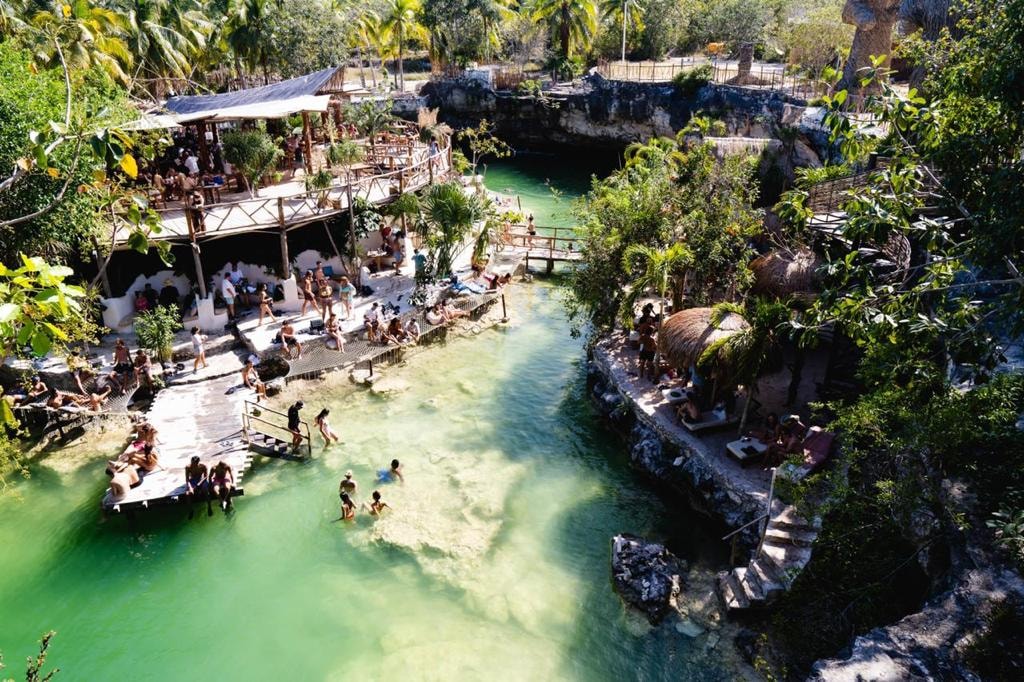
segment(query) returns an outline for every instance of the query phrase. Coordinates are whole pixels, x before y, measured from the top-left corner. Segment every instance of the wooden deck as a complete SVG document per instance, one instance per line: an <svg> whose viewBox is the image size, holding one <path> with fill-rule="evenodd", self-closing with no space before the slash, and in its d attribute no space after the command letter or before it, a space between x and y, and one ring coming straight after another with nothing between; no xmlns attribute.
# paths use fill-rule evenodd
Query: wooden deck
<svg viewBox="0 0 1024 682"><path fill-rule="evenodd" d="M582 255L577 249L580 239L573 228L537 227L538 234L530 235L524 226L515 226L511 230L502 235L502 242L506 248L522 256L528 269L531 261L543 261L546 265L546 271L550 273L553 269L556 262L577 262L582 260Z"/></svg>
<svg viewBox="0 0 1024 682"><path fill-rule="evenodd" d="M302 180L286 182L261 188L258 197L250 197L248 192L223 193L220 201L203 206L201 222L178 201L171 201L167 207L155 210L160 219L160 231L151 235L150 239L168 241L201 241L259 230L286 230L347 212L349 207L349 189L342 174L327 190L307 191ZM450 172L449 145L442 149L438 155L431 156L426 146L418 144L402 158L390 157L387 163L376 163L371 167L387 169L367 174L352 174L351 193L353 201L360 198L376 205L386 204L405 192L418 190L448 177ZM128 249L130 230L127 226L121 229L115 239L117 249Z"/></svg>
<svg viewBox="0 0 1024 682"><path fill-rule="evenodd" d="M171 505L184 502L185 481L184 470L192 455L198 455L209 468L221 460L226 460L234 472L237 494L242 494L242 483L245 472L252 460L252 455L242 438L241 421L243 401L253 396L249 390L231 390L239 385L239 375L233 375L199 383L169 387L159 392L148 414L148 420L158 431L159 469L145 475L139 485L131 489L125 497L115 500L108 489L103 496L102 506L105 511L121 513L143 508Z"/></svg>

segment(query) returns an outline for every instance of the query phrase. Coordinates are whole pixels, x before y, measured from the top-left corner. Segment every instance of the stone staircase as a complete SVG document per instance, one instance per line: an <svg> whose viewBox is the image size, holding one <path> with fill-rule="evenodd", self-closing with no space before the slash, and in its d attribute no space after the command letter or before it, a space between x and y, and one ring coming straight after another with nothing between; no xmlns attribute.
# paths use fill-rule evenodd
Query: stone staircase
<svg viewBox="0 0 1024 682"><path fill-rule="evenodd" d="M821 527L820 519L807 520L797 515L794 508L786 507L770 519L760 552L745 565L718 574L718 591L727 612L731 613L763 606L788 589L811 558L812 546Z"/></svg>

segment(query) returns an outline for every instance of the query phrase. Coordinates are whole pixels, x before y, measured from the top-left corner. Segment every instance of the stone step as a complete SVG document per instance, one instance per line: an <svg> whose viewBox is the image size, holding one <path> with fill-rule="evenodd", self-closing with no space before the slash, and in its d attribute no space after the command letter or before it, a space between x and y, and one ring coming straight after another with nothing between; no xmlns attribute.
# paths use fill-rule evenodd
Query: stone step
<svg viewBox="0 0 1024 682"><path fill-rule="evenodd" d="M770 563L775 574L783 581L783 585L788 589L792 582L792 577L800 571L810 559L811 549L788 544L778 544L767 538L762 546L760 558Z"/></svg>
<svg viewBox="0 0 1024 682"><path fill-rule="evenodd" d="M740 610L746 610L749 606L749 602L742 590L736 585L732 571L722 572L718 574L718 591L726 610L730 612Z"/></svg>
<svg viewBox="0 0 1024 682"><path fill-rule="evenodd" d="M760 585L757 580L748 575L748 569L744 567L738 567L733 569L733 574L735 581L739 586L747 600L748 604L748 608L763 605L766 600Z"/></svg>
<svg viewBox="0 0 1024 682"><path fill-rule="evenodd" d="M784 582L776 573L771 565L767 562L755 559L748 564L746 575L748 580L756 581L760 585L761 591L766 600L772 600L779 594L786 590Z"/></svg>
<svg viewBox="0 0 1024 682"><path fill-rule="evenodd" d="M788 544L803 547L808 547L812 546L817 537L817 531L813 530L802 530L794 528L769 527L765 535L766 540L770 540L777 544Z"/></svg>
<svg viewBox="0 0 1024 682"><path fill-rule="evenodd" d="M808 519L798 514L795 508L791 506L786 506L782 511L774 515L770 520L770 526L776 526L782 528L809 529L820 530L822 525L821 517L815 517Z"/></svg>

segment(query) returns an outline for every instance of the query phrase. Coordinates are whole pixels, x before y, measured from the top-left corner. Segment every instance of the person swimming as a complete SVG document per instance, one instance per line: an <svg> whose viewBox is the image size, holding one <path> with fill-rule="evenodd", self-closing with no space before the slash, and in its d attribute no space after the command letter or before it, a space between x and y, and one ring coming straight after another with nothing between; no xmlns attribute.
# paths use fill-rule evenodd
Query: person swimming
<svg viewBox="0 0 1024 682"><path fill-rule="evenodd" d="M397 481L404 483L404 477L401 470L401 465L398 459L393 459L389 469L378 471L378 481L382 483L388 483Z"/></svg>
<svg viewBox="0 0 1024 682"><path fill-rule="evenodd" d="M374 516L380 516L385 508L391 508L388 504L382 501L380 492L375 490L372 494L372 502L364 504L370 514Z"/></svg>
<svg viewBox="0 0 1024 682"><path fill-rule="evenodd" d="M354 480L352 471L348 470L339 485L339 496L350 495L355 495L358 487L358 483Z"/></svg>
<svg viewBox="0 0 1024 682"><path fill-rule="evenodd" d="M344 520L349 521L354 519L356 509L355 505L350 496L346 493L342 493L340 497L341 499L341 515L339 520Z"/></svg>

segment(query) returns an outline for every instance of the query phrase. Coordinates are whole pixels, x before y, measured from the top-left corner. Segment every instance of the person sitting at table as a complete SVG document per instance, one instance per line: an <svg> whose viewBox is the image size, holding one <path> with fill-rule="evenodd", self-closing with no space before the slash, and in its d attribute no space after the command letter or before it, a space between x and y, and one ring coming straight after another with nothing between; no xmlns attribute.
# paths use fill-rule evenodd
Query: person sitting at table
<svg viewBox="0 0 1024 682"><path fill-rule="evenodd" d="M190 176L183 172L178 172L178 188L180 196L183 200L187 200L197 188L197 181L195 177Z"/></svg>

